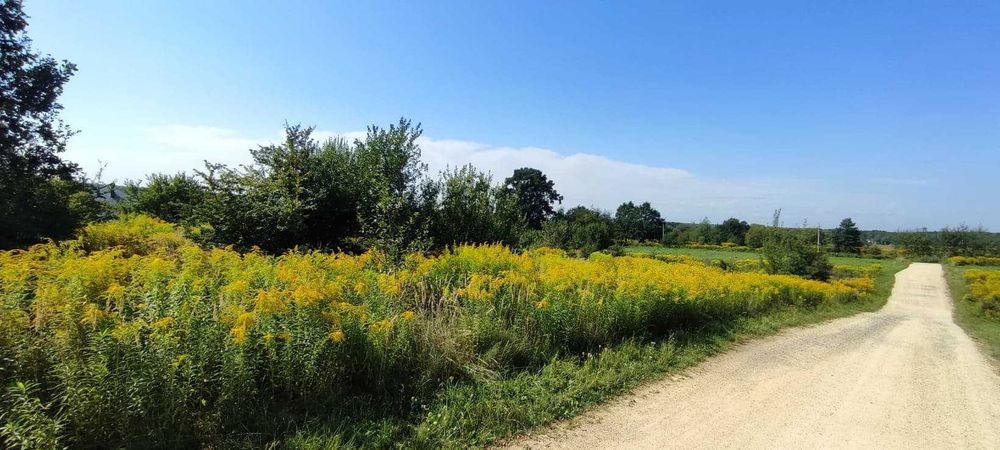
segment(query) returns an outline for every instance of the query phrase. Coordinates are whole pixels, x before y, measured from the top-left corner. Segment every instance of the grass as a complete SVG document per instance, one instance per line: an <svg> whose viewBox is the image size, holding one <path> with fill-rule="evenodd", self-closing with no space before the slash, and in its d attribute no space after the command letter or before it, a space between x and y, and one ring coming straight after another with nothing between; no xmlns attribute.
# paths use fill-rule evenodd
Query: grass
<svg viewBox="0 0 1000 450"><path fill-rule="evenodd" d="M645 246L632 246L625 248L625 252L631 254L653 254L676 255L687 255L699 260L726 260L755 259L760 257L760 253L752 252L706 249L699 249ZM862 266L877 263L886 264L887 259L880 259L844 256L830 256L829 259L832 264L837 265Z"/></svg>
<svg viewBox="0 0 1000 450"><path fill-rule="evenodd" d="M955 321L975 339L980 342L991 356L996 360L1000 360L1000 321L986 317L981 314L977 305L963 299L968 292L968 287L963 276L964 272L971 269L980 270L1000 271L1000 266L956 266L945 264L946 277L953 301Z"/></svg>
<svg viewBox="0 0 1000 450"><path fill-rule="evenodd" d="M407 448L451 448L490 445L560 420L571 418L603 402L625 393L642 384L685 369L748 340L773 334L787 327L808 325L863 312L876 311L885 304L891 291L896 272L906 267L907 263L900 260L882 260L883 270L876 280L876 293L857 303L826 303L814 309L786 308L755 317L744 317L677 332L662 340L648 342L628 340L591 354L569 355L553 359L539 369L485 382L457 384L445 389L415 415L368 424L369 433L361 434L320 424L302 429L286 442L287 447L315 449L348 446L382 447L394 445ZM345 441L341 440L346 433L356 437Z"/></svg>
<svg viewBox="0 0 1000 450"><path fill-rule="evenodd" d="M725 250L680 248L670 247L638 246L625 247L625 252L629 254L650 254L677 255L685 255L693 257L700 260L713 260L718 259L729 260L758 258L760 254L753 252L741 252Z"/></svg>

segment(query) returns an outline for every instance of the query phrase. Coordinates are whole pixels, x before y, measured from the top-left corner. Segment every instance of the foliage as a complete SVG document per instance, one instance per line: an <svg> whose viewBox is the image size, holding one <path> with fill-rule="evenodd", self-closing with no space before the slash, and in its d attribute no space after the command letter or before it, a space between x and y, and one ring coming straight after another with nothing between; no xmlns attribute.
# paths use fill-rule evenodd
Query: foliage
<svg viewBox="0 0 1000 450"><path fill-rule="evenodd" d="M27 19L20 0L0 1L0 194L0 249L21 246L37 242L45 238L66 238L82 222L99 218L101 206L95 199L92 187L82 178L76 165L63 161L59 156L73 132L58 118L62 106L57 102L64 85L76 70L75 65L33 52L30 39L26 36Z"/></svg>
<svg viewBox="0 0 1000 450"><path fill-rule="evenodd" d="M141 214L159 218L172 223L182 223L190 221L195 215L195 210L204 203L206 194L205 188L195 178L182 173L173 175L159 174L153 174L148 177L144 185L136 182L127 182L124 187L124 198L118 205L119 211L129 214Z"/></svg>
<svg viewBox="0 0 1000 450"><path fill-rule="evenodd" d="M831 274L832 267L823 251L808 243L798 233L778 232L772 232L765 242L762 252L767 272L774 274L790 274L802 276L818 280L828 280Z"/></svg>
<svg viewBox="0 0 1000 450"><path fill-rule="evenodd" d="M577 255L585 256L597 251L608 249L613 244L614 234L614 221L608 214L598 210L581 207L572 208L568 211L559 211L554 217L543 224L542 230L527 234L523 243L525 247L549 247L565 249Z"/></svg>
<svg viewBox="0 0 1000 450"><path fill-rule="evenodd" d="M617 208L614 219L615 231L618 238L641 241L654 240L659 240L662 236L664 221L658 211L652 207L648 201L637 206L632 202L627 202L622 204Z"/></svg>
<svg viewBox="0 0 1000 450"><path fill-rule="evenodd" d="M977 266L1000 266L1000 257L980 256L976 257L958 256L948 257L948 262L956 266L974 265Z"/></svg>
<svg viewBox="0 0 1000 450"><path fill-rule="evenodd" d="M953 228L947 227L941 230L939 234L940 241L943 253L949 256L984 256L989 255L996 256L1000 256L1000 241L995 240L991 240L989 234L981 227L975 229L965 225L961 225Z"/></svg>
<svg viewBox="0 0 1000 450"><path fill-rule="evenodd" d="M883 268L882 264L874 263L875 264L861 265L845 265L841 264L833 265L831 273L833 278L839 279L850 278L875 278L882 272Z"/></svg>
<svg viewBox="0 0 1000 450"><path fill-rule="evenodd" d="M528 227L534 229L541 229L542 223L554 214L553 203L561 203L563 197L554 189L554 182L548 179L540 170L526 167L516 169L512 175L505 180L504 186L515 194Z"/></svg>
<svg viewBox="0 0 1000 450"><path fill-rule="evenodd" d="M594 349L630 337L654 336L705 321L758 314L775 308L856 300L864 292L845 284L831 284L782 275L728 272L693 262L669 263L647 258L593 255L587 260L568 258L561 250L543 249L518 254L500 245L461 246L437 256L409 255L398 269L385 266L374 252L357 256L296 251L275 257L223 249L204 249L177 235L178 230L153 219L134 217L127 221L93 226L80 240L36 245L28 250L0 253L0 360L12 362L0 369L0 382L34 382L53 403L48 416L65 424L67 442L77 446L94 445L189 446L236 439L268 439L235 434L244 429L278 430L272 419L299 421L321 410L329 413L362 397L408 411L410 398L426 398L450 380L473 380L538 366L557 354ZM149 234L149 243L117 242L99 236Z"/></svg>
<svg viewBox="0 0 1000 450"><path fill-rule="evenodd" d="M905 256L912 257L930 256L935 257L939 254L939 248L936 240L934 236L924 231L908 232L898 238L898 244Z"/></svg>
<svg viewBox="0 0 1000 450"><path fill-rule="evenodd" d="M990 301L990 293L996 294L996 286L992 289L988 288L988 283L978 280L982 278L974 273L991 271L995 274L1000 274L1000 266L984 266L972 268L967 266L949 265L944 266L954 306L954 320L961 326L987 350L995 358L1000 358L1000 317L996 308L1000 302ZM971 283L977 283L979 287L978 297L971 294ZM986 278L992 278L1000 275L985 275ZM987 300L985 304L981 299Z"/></svg>
<svg viewBox="0 0 1000 450"><path fill-rule="evenodd" d="M850 218L844 218L841 222L838 228L834 229L832 236L833 250L835 252L852 253L859 254L862 247L861 232Z"/></svg>
<svg viewBox="0 0 1000 450"><path fill-rule="evenodd" d="M58 412L54 412L36 396L37 385L33 383L16 382L9 387L5 397L0 403L4 408L4 412L0 416L0 439L9 449L40 450L54 450L64 448L61 444L62 431L63 425L59 416Z"/></svg>
<svg viewBox="0 0 1000 450"><path fill-rule="evenodd" d="M749 227L745 235L745 245L751 248L758 249L763 247L769 232L769 228L763 225L754 224Z"/></svg>
<svg viewBox="0 0 1000 450"><path fill-rule="evenodd" d="M722 242L727 242L742 246L745 245L745 237L751 226L746 221L742 221L736 218L729 218L722 223L719 227Z"/></svg>
<svg viewBox="0 0 1000 450"><path fill-rule="evenodd" d="M978 304L982 315L994 319L1000 320L1000 271L995 271L979 270L973 269L964 272L964 278L969 287L969 292L964 300Z"/></svg>
<svg viewBox="0 0 1000 450"><path fill-rule="evenodd" d="M516 244L524 224L520 215L521 211L516 199L511 191L492 184L492 176L477 171L472 165L467 166L443 173L440 183L440 201L435 219L434 239L438 244L483 243L506 243L510 245Z"/></svg>
<svg viewBox="0 0 1000 450"><path fill-rule="evenodd" d="M419 161L421 152L416 140L422 133L419 123L414 127L409 120L400 119L399 123L386 129L370 126L365 140L356 141L356 155L363 181L361 201L358 206L358 217L361 227L361 235L368 248L379 250L395 261L399 261L405 253L430 247L428 223L433 214L434 201L437 195L434 185L425 178L426 165Z"/></svg>

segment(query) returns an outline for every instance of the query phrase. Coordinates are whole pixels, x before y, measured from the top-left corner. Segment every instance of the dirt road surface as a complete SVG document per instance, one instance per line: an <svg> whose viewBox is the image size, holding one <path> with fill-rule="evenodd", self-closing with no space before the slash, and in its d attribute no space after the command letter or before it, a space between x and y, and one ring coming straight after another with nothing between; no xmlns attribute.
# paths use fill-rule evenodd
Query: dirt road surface
<svg viewBox="0 0 1000 450"><path fill-rule="evenodd" d="M653 383L574 420L513 442L512 447L541 449L708 448L1000 448L1000 379L994 365L982 355L973 341L953 322L947 288L941 265L916 263L897 274L893 293L884 309L805 328L793 329L769 338L752 342L691 369L685 375Z"/></svg>

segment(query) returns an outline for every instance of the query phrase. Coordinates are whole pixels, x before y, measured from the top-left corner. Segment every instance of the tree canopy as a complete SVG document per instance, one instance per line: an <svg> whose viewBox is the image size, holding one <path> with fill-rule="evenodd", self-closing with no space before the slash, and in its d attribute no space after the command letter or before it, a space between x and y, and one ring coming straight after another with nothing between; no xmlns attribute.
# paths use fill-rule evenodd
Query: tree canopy
<svg viewBox="0 0 1000 450"><path fill-rule="evenodd" d="M68 236L83 221L95 218L100 208L77 166L60 158L73 131L60 120L59 113L63 107L57 102L65 84L75 72L76 66L66 60L60 61L32 50L31 41L26 34L27 20L20 0L0 0L0 193L0 249L35 243L46 237L59 238Z"/></svg>
<svg viewBox="0 0 1000 450"><path fill-rule="evenodd" d="M515 170L512 176L506 179L504 185L514 192L526 221L528 227L535 229L540 229L543 222L554 214L553 204L562 202L563 198L554 188L554 182L548 179L546 175L536 168L520 168Z"/></svg>
<svg viewBox="0 0 1000 450"><path fill-rule="evenodd" d="M861 238L861 232L851 218L844 218L837 228L833 230L832 238L833 248L834 252L855 253L859 253L863 244Z"/></svg>

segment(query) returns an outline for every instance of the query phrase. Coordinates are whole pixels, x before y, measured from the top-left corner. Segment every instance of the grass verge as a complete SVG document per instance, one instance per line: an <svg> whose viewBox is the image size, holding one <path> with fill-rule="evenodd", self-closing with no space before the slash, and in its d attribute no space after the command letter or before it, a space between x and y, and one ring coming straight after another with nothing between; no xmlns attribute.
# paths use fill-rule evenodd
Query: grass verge
<svg viewBox="0 0 1000 450"><path fill-rule="evenodd" d="M283 444L288 447L313 449L347 447L460 448L488 445L551 423L573 417L600 403L627 392L641 384L684 369L751 339L773 334L784 328L811 324L882 308L891 292L895 274L907 265L904 261L880 260L884 268L876 280L876 293L860 302L824 304L814 309L788 308L753 317L745 317L677 332L662 340L646 341L629 340L591 353L554 358L538 370L518 373L509 377L452 385L408 415L340 426L319 423L302 428Z"/></svg>
<svg viewBox="0 0 1000 450"><path fill-rule="evenodd" d="M963 275L965 271L970 269L983 270L993 270L1000 271L1000 266L955 266L948 264L944 264L946 276L954 307L954 320L968 333L985 347L987 351L995 360L1000 361L1000 321L983 316L977 305L964 299L968 291L968 286L965 281Z"/></svg>

